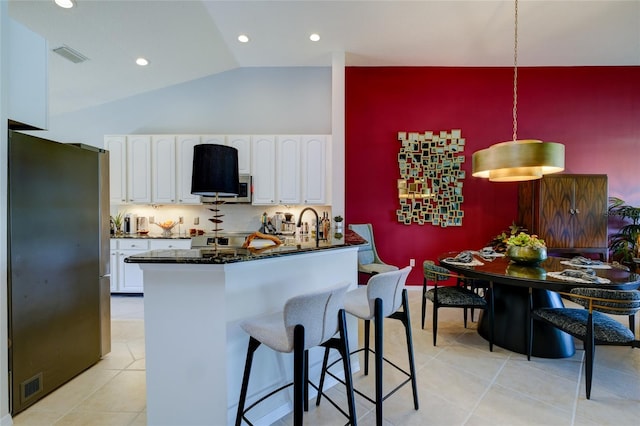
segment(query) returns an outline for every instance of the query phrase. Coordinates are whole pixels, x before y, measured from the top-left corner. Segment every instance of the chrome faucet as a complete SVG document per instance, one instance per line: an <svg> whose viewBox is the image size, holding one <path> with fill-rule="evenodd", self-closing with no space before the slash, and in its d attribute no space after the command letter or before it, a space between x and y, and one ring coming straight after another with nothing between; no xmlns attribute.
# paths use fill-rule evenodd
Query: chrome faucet
<svg viewBox="0 0 640 426"><path fill-rule="evenodd" d="M319 216L316 210L310 207L306 207L301 211L298 219L297 226L299 229L300 225L301 227L303 214L308 210L312 211L315 215L316 219L316 224L315 226L316 230L315 235L316 243L316 247L319 247Z"/></svg>

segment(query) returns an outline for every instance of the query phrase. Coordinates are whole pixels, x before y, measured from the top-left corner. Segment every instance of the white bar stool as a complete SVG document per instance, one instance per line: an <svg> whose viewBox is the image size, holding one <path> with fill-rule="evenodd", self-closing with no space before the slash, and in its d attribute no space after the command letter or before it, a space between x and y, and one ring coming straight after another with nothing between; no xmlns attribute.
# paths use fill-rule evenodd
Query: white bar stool
<svg viewBox="0 0 640 426"><path fill-rule="evenodd" d="M322 389L309 381L308 372L308 349L317 346L324 346L328 352L330 348L338 350L342 357L349 414L345 412L327 396L330 403L349 419L349 424L356 425L355 401L352 380L344 304L345 295L350 283L341 283L324 290L305 294L291 298L285 304L283 311L243 321L240 325L250 336L235 426L241 425L243 419L250 425L251 423L245 416L247 412L272 395L292 385L294 389L293 413L295 426L302 425L303 411L308 411L308 385L311 384L321 395ZM270 392L256 401L245 409L246 398L253 357L255 352L262 343L278 352L294 354L294 366L293 381Z"/></svg>
<svg viewBox="0 0 640 426"><path fill-rule="evenodd" d="M375 398L370 397L355 388L355 392L376 405L376 425L381 426L383 421L383 402L405 384L411 382L413 395L414 409L419 410L415 367L407 290L403 287L412 268L408 266L400 270L376 274L369 279L367 285L347 293L345 300L345 310L350 314L364 320L364 347L351 353L365 352L364 363L364 374L368 375L368 364L369 352L373 352L375 356ZM409 365L409 372L404 370L383 356L383 318L399 319L405 327ZM383 360L407 376L407 379L383 396ZM320 385L321 391L325 373L336 379L341 380L328 370L335 362L327 367L328 351L325 352ZM375 349L371 350L369 344L370 322L373 318L375 329ZM316 404L320 403L321 395L319 391ZM399 311L401 304L403 309Z"/></svg>

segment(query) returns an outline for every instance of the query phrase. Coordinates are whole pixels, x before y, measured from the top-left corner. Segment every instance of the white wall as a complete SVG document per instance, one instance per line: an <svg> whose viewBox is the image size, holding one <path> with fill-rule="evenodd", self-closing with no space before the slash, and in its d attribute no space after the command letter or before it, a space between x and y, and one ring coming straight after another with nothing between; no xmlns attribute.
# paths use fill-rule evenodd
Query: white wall
<svg viewBox="0 0 640 426"><path fill-rule="evenodd" d="M8 134L7 130L8 110L8 92L7 88L8 76L8 66L7 62L8 54L8 17L7 2L0 0L0 148L0 224L6 224L7 218L7 158ZM4 426L11 425L12 421L9 411L8 382L8 350L7 346L8 334L6 319L7 319L7 241L6 226L0 226L0 350L0 425Z"/></svg>
<svg viewBox="0 0 640 426"><path fill-rule="evenodd" d="M296 68L248 68L238 69L142 94L96 107L51 117L49 131L32 133L42 137L63 142L77 142L102 147L104 134L171 134L175 133L194 134L218 133L231 134L331 134L331 96L332 74L331 67L300 67Z"/></svg>

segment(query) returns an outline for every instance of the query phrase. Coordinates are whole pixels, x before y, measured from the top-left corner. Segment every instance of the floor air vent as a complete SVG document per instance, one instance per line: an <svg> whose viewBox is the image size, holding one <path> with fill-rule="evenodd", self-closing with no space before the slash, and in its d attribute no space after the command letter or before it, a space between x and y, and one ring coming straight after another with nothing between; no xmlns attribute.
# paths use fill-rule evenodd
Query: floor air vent
<svg viewBox="0 0 640 426"><path fill-rule="evenodd" d="M20 387L21 401L24 402L28 401L31 398L38 394L42 391L42 373L38 373L37 375L21 383Z"/></svg>

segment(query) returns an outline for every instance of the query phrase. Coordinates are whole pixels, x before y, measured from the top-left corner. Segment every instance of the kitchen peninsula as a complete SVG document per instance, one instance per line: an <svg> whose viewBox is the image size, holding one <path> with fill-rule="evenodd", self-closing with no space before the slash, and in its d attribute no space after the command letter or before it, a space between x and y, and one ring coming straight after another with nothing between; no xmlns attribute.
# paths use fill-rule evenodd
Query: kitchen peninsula
<svg viewBox="0 0 640 426"><path fill-rule="evenodd" d="M286 300L297 295L346 281L357 287L357 250L362 240L355 236L320 243L317 248L315 241L257 249L196 249L156 250L128 257L125 262L138 264L143 272L144 287L147 390L147 421L149 425L218 425L234 423L248 341L248 337L238 325L245 318L281 310ZM287 382L291 377L292 357L260 348L255 355L252 378L249 387L249 399ZM285 392L264 402L264 410L254 410L259 424L270 424L291 410L289 394ZM323 350L314 347L309 354L309 370L312 380L319 376ZM348 324L350 345L357 347L357 321L350 317Z"/></svg>

